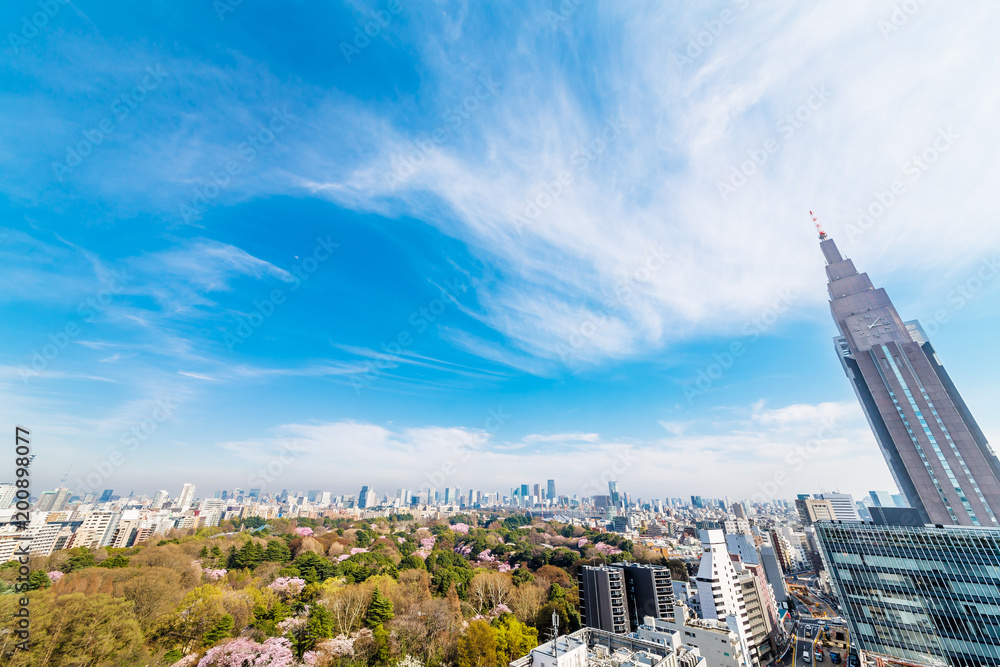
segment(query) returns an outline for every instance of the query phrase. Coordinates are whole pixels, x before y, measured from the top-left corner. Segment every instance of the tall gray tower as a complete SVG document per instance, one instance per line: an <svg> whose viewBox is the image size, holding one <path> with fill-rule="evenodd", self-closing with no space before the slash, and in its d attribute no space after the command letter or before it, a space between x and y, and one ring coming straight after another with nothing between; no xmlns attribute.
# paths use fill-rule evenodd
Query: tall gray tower
<svg viewBox="0 0 1000 667"><path fill-rule="evenodd" d="M1000 527L1000 463L917 321L903 322L883 288L876 289L866 273L858 273L850 259L843 259L833 240L820 231L820 245L826 260L831 311L841 335L835 338L836 349L900 491L926 523Z"/></svg>

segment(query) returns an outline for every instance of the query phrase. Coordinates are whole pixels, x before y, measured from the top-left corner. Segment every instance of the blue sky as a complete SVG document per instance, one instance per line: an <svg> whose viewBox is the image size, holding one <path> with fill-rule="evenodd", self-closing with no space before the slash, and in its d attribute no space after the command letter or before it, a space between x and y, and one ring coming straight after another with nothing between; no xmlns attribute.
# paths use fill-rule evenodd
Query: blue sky
<svg viewBox="0 0 1000 667"><path fill-rule="evenodd" d="M434 483L496 491L555 477L560 493L593 493L611 476L638 497L793 495L801 491L892 489L891 480L833 351L822 261L808 211L815 210L845 253L889 291L904 318L939 319L932 340L989 437L1000 438L995 338L1000 322L993 263L1000 249L998 152L995 8L878 2L852 7L830 1L777 9L749 1L706 3L426 3L182 2L65 4L10 2L1 9L0 250L6 278L0 286L0 414L37 434L36 485L50 488L68 471L73 490L153 491L194 481L202 492L235 487L391 491Z"/></svg>

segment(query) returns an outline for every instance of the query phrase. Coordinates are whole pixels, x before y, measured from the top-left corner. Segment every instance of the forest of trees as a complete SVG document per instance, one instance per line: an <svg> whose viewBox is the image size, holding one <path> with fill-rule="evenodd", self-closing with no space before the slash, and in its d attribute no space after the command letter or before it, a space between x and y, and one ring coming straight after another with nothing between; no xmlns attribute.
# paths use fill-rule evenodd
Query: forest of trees
<svg viewBox="0 0 1000 667"><path fill-rule="evenodd" d="M369 667L419 666L500 667L523 655L550 635L553 612L559 615L561 633L580 628L575 570L582 565L626 559L664 562L618 535L520 517L461 516L420 527L406 515L373 521L281 519L244 524L242 533L232 525L174 532L160 540L125 549L72 549L32 560L29 597L31 650L15 652L12 614L23 594L14 594L15 562L0 566L0 662L12 666L116 666L241 667L245 665ZM672 570L683 571L683 564L671 561Z"/></svg>

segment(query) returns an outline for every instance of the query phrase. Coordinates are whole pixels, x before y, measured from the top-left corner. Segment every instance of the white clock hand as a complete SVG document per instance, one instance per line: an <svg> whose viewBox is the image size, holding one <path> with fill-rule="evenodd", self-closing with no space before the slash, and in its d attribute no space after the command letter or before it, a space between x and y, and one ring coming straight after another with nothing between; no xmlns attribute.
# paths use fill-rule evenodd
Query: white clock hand
<svg viewBox="0 0 1000 667"><path fill-rule="evenodd" d="M874 327L882 317L880 315L868 328L870 329Z"/></svg>

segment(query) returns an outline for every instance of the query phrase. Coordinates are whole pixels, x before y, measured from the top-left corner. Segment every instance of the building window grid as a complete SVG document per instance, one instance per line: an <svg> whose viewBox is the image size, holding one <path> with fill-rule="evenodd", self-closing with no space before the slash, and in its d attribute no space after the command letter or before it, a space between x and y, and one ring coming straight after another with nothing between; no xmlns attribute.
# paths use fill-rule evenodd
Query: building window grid
<svg viewBox="0 0 1000 667"><path fill-rule="evenodd" d="M978 498L993 524L999 524L994 514L960 452L934 406L914 369L904 354L902 360L913 377L922 396L927 404L952 451L974 489ZM884 351L886 346L882 345ZM925 423L924 428L928 430Z"/></svg>
<svg viewBox="0 0 1000 667"><path fill-rule="evenodd" d="M881 345L882 350L886 354L886 358L903 390L905 395L937 457L973 524L977 526L981 524L953 470L943 453L935 437L931 431L919 407L913 397L901 373L897 364L886 345ZM909 431L909 424L906 425Z"/></svg>
<svg viewBox="0 0 1000 667"><path fill-rule="evenodd" d="M870 351L876 369L885 385L896 410L906 429L912 442L917 450L919 456L952 520L957 524L958 519L937 477L923 449L910 426L909 421L902 408L889 381L882 369L873 347ZM938 449L938 455L945 467L947 473L953 478L947 462ZM897 378L905 391L907 386L893 363L893 368L896 372ZM882 345L884 351L890 362L892 361L886 347Z"/></svg>
<svg viewBox="0 0 1000 667"><path fill-rule="evenodd" d="M891 614L864 614L876 623L890 630L887 637L873 630L872 634L862 632L851 619L852 631L860 637L866 638L874 645L888 646L909 653L912 659L919 659L929 651L938 651L942 655L959 659L959 664L979 664L1000 665L1000 649L997 645L998 639L995 635L988 635L993 641L982 642L982 629L978 628L980 637L974 637L967 626L963 629L943 628L958 637L948 637L930 628L917 628L902 626ZM982 537L977 548L956 548L961 546L944 536L931 540L938 551L932 559L925 554L911 552L899 539L892 540L905 554L917 557L915 570L933 573L950 566L953 573L963 572L965 577L983 579L988 576L969 567L953 567L966 564L953 560L947 550L965 553L980 565L987 562L1000 563L996 541L987 536L977 536L970 532L962 534L963 542ZM850 539L862 536L842 531L827 534L832 544L823 546L829 553L825 554L830 561L835 550L887 557L899 557L899 552L892 550L888 544L877 539L875 531L865 530L867 539ZM887 587L885 581L871 579L868 570L853 571L854 580L845 582L835 567L831 572L846 598L859 600L869 612L873 606L880 610L888 607L873 594ZM965 612L948 603L953 602L925 588L919 592L937 609L950 615ZM988 604L1000 603L1000 589L996 598L986 598L977 592L950 593L961 602L968 598ZM929 542L910 529L905 529L902 536L911 544L920 545ZM849 589L862 587L847 585L860 582L863 586L863 595L850 594ZM836 540L854 545L852 550L842 546L836 549ZM982 662L983 652L994 658L986 663ZM943 614L933 615L925 607L923 611L933 619Z"/></svg>

